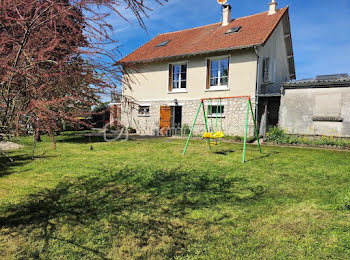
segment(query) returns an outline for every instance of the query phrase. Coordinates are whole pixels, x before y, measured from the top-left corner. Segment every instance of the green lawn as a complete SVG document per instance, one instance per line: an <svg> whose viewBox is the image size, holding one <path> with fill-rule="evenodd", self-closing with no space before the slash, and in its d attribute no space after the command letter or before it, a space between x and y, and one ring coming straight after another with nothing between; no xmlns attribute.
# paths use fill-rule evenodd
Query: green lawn
<svg viewBox="0 0 350 260"><path fill-rule="evenodd" d="M186 157L181 155L185 140L161 139L106 143L95 137L92 152L87 139L67 135L58 137L57 151L52 150L48 137L37 148L37 159L30 161L31 139L24 138L20 140L27 147L10 155L16 160L10 164L2 157L0 167L0 259L186 259L286 259L312 259L319 258L350 259L350 152L272 147L263 147L263 154L259 154L255 145L249 145L247 149L247 164L241 164L242 145L226 143L210 152L203 141L191 141Z"/></svg>

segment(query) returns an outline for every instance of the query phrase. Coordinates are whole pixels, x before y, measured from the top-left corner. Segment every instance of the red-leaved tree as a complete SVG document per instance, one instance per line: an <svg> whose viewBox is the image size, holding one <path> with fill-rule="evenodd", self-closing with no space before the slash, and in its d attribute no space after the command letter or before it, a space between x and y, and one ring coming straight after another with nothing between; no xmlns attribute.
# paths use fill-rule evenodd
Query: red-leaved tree
<svg viewBox="0 0 350 260"><path fill-rule="evenodd" d="M141 0L0 0L0 132L8 134L13 133L15 129L21 127L33 129L34 135L36 140L40 132L45 132L51 137L54 143L54 131L60 129L63 121L72 125L77 125L80 117L88 116L91 105L98 103L98 94L105 93L116 87L116 83L121 80L122 67L112 66L117 62L115 51L109 51L104 47L108 44L114 44L118 41L112 38L112 26L106 22L106 18L113 12L121 16L120 9L126 7L133 11L142 27L145 27L142 18L148 9ZM157 2L161 4L158 0L152 0Z"/></svg>

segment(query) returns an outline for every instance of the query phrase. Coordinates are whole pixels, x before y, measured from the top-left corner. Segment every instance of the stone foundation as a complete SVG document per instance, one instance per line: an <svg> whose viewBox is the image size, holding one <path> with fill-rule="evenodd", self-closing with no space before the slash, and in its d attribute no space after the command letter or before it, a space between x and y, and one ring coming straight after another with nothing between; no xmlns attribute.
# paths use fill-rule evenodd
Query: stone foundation
<svg viewBox="0 0 350 260"><path fill-rule="evenodd" d="M135 102L141 104L146 104L150 106L149 116L138 115L138 105L124 102L122 105L121 119L124 126L129 126L136 129L137 133L143 135L156 135L159 133L160 115L160 106L172 106L176 105L169 101L154 101L152 102ZM225 135L236 136L244 136L247 107L247 98L238 98L236 99L228 99L222 100L222 104L224 107L224 114L222 119L223 131ZM182 107L182 128L186 125L191 127L195 118L196 113L200 104L200 100L178 100L178 104ZM202 135L202 133L206 131L203 111L201 108L194 130L194 135ZM254 125L251 114L249 111L248 132L248 136L254 136ZM255 98L251 98L254 114L255 112ZM218 130L220 130L220 118L217 118ZM209 116L208 121L208 127L211 128L211 119ZM212 118L214 128L216 124L216 117ZM213 106L215 106L217 101L213 101ZM209 129L210 132L213 129Z"/></svg>

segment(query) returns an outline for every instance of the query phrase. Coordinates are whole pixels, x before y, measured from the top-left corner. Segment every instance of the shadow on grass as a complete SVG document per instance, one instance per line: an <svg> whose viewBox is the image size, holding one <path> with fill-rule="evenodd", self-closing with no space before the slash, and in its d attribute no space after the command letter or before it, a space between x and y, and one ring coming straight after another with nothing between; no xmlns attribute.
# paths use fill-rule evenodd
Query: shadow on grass
<svg viewBox="0 0 350 260"><path fill-rule="evenodd" d="M234 150L219 150L221 151L216 151L213 153L221 155L225 155L225 156L235 152Z"/></svg>
<svg viewBox="0 0 350 260"><path fill-rule="evenodd" d="M1 156L0 159L0 178L5 176L10 175L14 172L13 168L18 166L22 166L28 163L33 161L31 156L27 155L12 155L9 152L8 156ZM36 157L33 159L38 159L38 158L42 159L46 158L50 158L53 156L39 156L41 157Z"/></svg>
<svg viewBox="0 0 350 260"><path fill-rule="evenodd" d="M94 143L105 142L103 136L91 136L91 137L83 135L74 135L76 136L72 136L66 137L65 135L65 138L61 140L56 141L58 142L63 143L74 143L83 144Z"/></svg>
<svg viewBox="0 0 350 260"><path fill-rule="evenodd" d="M55 255L55 243L60 243L60 252L69 257L90 258L128 258L137 256L144 258L172 258L186 254L186 247L199 239L190 229L206 229L200 222L184 217L189 211L208 208L222 204L237 204L244 205L255 202L261 198L265 192L264 187L250 182L248 179L223 176L216 173L173 170L167 171L145 169L143 170L126 168L116 172L104 171L93 177L68 180L57 185L55 189L43 191L25 198L22 203L0 208L0 230L5 230L9 233L29 237L27 247L43 248L37 253L41 258ZM22 257L33 257L29 249L21 252Z"/></svg>
<svg viewBox="0 0 350 260"><path fill-rule="evenodd" d="M263 154L265 153L259 154L260 156L256 158L251 159L247 159L246 162L256 161L267 158L273 155L278 154L281 152L269 152L271 153Z"/></svg>

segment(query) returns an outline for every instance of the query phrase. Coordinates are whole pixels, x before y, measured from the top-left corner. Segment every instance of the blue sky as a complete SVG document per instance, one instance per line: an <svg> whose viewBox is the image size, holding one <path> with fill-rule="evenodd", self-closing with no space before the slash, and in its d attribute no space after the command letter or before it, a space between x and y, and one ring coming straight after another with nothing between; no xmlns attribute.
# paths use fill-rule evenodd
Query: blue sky
<svg viewBox="0 0 350 260"><path fill-rule="evenodd" d="M350 73L350 0L282 0L277 0L278 7L290 6L290 16L294 51L296 66L297 79L310 78L321 74ZM120 50L123 57L160 33L174 31L220 22L220 8L216 0L170 0L161 7L152 0L144 0L145 4L154 10L149 13L150 18L145 18L147 32L139 27L136 19L129 11L122 8L121 11L130 22L125 21L115 15L109 17L109 21L114 27L114 37L119 40ZM245 16L261 12L267 11L270 0L252 0L246 1L228 0L232 7L232 18Z"/></svg>

